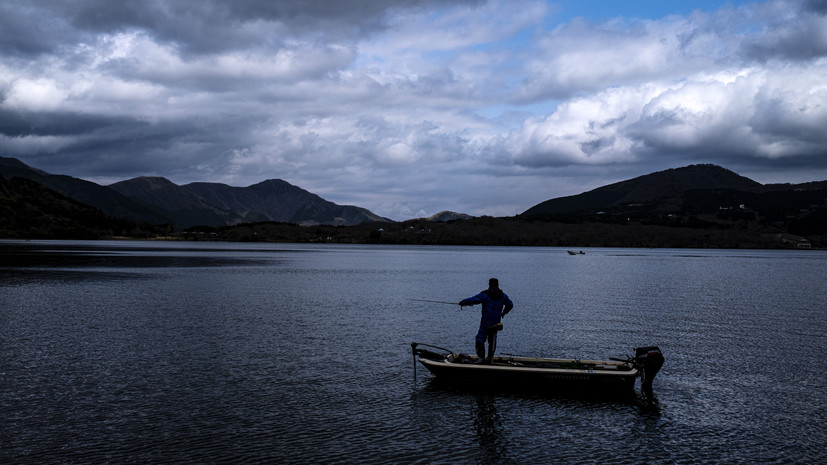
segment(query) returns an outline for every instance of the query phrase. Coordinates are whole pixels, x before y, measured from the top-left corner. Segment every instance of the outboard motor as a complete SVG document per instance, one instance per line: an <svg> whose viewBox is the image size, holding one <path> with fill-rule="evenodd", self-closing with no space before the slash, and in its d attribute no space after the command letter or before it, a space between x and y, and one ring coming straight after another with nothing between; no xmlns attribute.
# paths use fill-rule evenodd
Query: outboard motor
<svg viewBox="0 0 827 465"><path fill-rule="evenodd" d="M635 362L641 370L641 388L644 393L648 395L652 394L652 385L653 381L665 360L660 349L655 346L635 348Z"/></svg>

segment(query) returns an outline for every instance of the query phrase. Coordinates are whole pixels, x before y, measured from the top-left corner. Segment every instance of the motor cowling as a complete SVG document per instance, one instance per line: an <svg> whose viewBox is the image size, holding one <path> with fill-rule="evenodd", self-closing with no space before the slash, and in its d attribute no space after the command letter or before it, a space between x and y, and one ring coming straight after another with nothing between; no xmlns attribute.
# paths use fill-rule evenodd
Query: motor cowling
<svg viewBox="0 0 827 465"><path fill-rule="evenodd" d="M652 383L658 372L664 363L665 359L660 349L654 346L635 348L635 362L641 371L641 389L649 395L652 391Z"/></svg>

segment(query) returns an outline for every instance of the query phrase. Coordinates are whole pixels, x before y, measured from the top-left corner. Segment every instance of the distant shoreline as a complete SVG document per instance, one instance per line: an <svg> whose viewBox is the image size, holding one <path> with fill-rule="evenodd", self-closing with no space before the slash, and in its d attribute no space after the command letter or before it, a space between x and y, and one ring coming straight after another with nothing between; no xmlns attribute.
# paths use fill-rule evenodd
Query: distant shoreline
<svg viewBox="0 0 827 465"><path fill-rule="evenodd" d="M726 227L719 225L707 228L651 225L637 223L617 224L584 222L572 223L533 221L511 218L482 217L448 222L430 222L426 220L413 220L400 223L369 223L352 226L334 226L326 225L306 226L275 222L249 223L217 228L205 227L192 229L186 232L166 232L157 235L145 230L140 236L98 234L88 233L84 237L60 235L28 236L6 232L3 237L10 239L155 240L207 242L308 243L466 246L519 246L558 247L576 249L599 247L616 248L750 249L817 250L827 249L827 235L810 236L806 238L766 228L759 224L737 224Z"/></svg>

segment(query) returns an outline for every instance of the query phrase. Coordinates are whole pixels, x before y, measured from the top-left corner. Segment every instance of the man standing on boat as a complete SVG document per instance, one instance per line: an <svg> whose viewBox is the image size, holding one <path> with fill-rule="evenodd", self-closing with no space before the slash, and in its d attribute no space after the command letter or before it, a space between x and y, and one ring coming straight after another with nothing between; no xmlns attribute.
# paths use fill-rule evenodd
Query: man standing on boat
<svg viewBox="0 0 827 465"><path fill-rule="evenodd" d="M496 348L497 332L502 329L501 319L513 308L513 303L510 299L499 287L498 278L490 278L488 289L472 297L466 298L459 302L460 307L482 304L480 326L476 338L475 348L480 363L491 364ZM485 343L488 339L488 358L485 357Z"/></svg>

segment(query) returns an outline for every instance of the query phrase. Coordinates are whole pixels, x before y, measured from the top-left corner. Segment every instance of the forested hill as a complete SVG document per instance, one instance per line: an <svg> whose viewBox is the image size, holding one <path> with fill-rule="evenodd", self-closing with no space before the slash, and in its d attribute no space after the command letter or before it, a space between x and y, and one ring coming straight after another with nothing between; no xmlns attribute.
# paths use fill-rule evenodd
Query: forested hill
<svg viewBox="0 0 827 465"><path fill-rule="evenodd" d="M526 210L521 216L534 217L545 215L567 213L591 213L610 210L632 204L646 204L654 202L666 204L681 196L688 191L713 189L755 193L761 191L763 186L757 182L716 165L693 165L685 167L667 170L653 173L601 187L581 194L547 200Z"/></svg>
<svg viewBox="0 0 827 465"><path fill-rule="evenodd" d="M0 238L45 239L96 239L117 237L148 238L168 233L166 229L109 217L105 215L99 210L55 192L34 181L18 177L10 179L0 176Z"/></svg>

